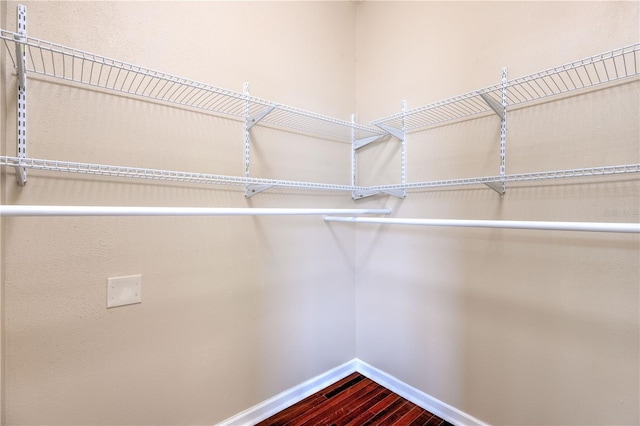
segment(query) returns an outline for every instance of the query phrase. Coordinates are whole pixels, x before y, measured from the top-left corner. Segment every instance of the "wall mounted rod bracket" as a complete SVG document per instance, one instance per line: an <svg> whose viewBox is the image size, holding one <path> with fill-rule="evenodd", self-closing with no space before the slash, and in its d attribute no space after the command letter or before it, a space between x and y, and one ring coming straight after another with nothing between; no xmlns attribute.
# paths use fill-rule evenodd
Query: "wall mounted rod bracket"
<svg viewBox="0 0 640 426"><path fill-rule="evenodd" d="M17 80L17 136L16 145L18 158L23 159L27 157L27 104L26 95L27 75L26 50L23 43L27 40L26 24L27 22L27 11L25 5L17 5L17 33L15 47L18 79ZM27 173L25 167L19 165L15 167L18 185L23 186L27 183Z"/></svg>

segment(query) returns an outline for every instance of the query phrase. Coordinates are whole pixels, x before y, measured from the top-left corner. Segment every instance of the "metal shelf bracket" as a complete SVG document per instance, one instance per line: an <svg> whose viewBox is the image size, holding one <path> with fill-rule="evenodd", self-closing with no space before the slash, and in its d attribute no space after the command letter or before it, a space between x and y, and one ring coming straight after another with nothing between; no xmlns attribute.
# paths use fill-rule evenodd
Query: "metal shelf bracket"
<svg viewBox="0 0 640 426"><path fill-rule="evenodd" d="M23 43L27 41L26 22L27 24L27 11L25 5L18 5L17 10L17 33L15 47L18 79L17 80L17 156L20 160L27 158L27 109L26 90L27 76L26 51ZM18 185L23 186L27 183L27 175L26 168L20 165L15 167Z"/></svg>
<svg viewBox="0 0 640 426"><path fill-rule="evenodd" d="M249 117L247 127L247 129L250 129L257 124L270 113L275 109L275 106L270 106L256 113Z"/></svg>
<svg viewBox="0 0 640 426"><path fill-rule="evenodd" d="M406 193L404 189L389 189L387 190L357 190L352 192L352 199L356 200L378 195L381 194L385 194L397 197L403 199L406 197Z"/></svg>
<svg viewBox="0 0 640 426"><path fill-rule="evenodd" d="M387 125L383 123L377 123L379 124L374 124L378 127L389 134L395 137L401 141L404 140L404 130L400 129Z"/></svg>
<svg viewBox="0 0 640 426"><path fill-rule="evenodd" d="M488 95L488 94L484 93L480 93L480 96L488 105L500 118L502 120L504 119L504 115L503 106Z"/></svg>
<svg viewBox="0 0 640 426"><path fill-rule="evenodd" d="M275 185L246 185L245 188L245 197L249 198L250 197L273 187Z"/></svg>
<svg viewBox="0 0 640 426"><path fill-rule="evenodd" d="M484 183L487 187L495 191L502 196L505 192L504 186L505 188L505 186L504 182L486 182L488 183Z"/></svg>
<svg viewBox="0 0 640 426"><path fill-rule="evenodd" d="M377 195L382 193L382 191L378 190L354 190L352 193L352 199L357 200Z"/></svg>
<svg viewBox="0 0 640 426"><path fill-rule="evenodd" d="M385 137L384 135L374 135L376 136L372 136L355 140L353 143L353 148L356 150L361 148L371 143L379 140Z"/></svg>

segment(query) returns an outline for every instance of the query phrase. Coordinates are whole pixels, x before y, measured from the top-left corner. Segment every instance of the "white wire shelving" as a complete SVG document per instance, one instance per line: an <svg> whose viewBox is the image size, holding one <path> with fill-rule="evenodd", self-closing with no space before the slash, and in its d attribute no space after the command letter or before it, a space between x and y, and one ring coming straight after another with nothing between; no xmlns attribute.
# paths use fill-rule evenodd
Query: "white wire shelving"
<svg viewBox="0 0 640 426"><path fill-rule="evenodd" d="M436 126L495 113L501 120L499 175L418 182L403 182L399 184L371 186L367 188L367 194L388 193L394 191L468 185L485 185L504 195L507 183L555 179L591 177L640 172L640 164L631 164L513 174L506 174L506 164L507 111L515 107L551 100L570 94L579 94L601 86L637 80L640 75L640 43L636 43L511 80L506 78L506 67L502 73L502 83L430 104L407 110L375 120L370 123L394 135L405 143L405 135L428 130ZM406 165L404 158L401 165L404 177Z"/></svg>
<svg viewBox="0 0 640 426"><path fill-rule="evenodd" d="M14 167L19 166L28 169L91 175L109 176L122 178L182 182L198 184L235 185L266 185L286 188L349 192L353 190L353 186L335 184L286 180L282 180L214 174L158 169L76 162L33 158L23 158L7 156L0 156L0 165Z"/></svg>
<svg viewBox="0 0 640 426"><path fill-rule="evenodd" d="M358 138L384 135L379 129L324 115L195 81L66 46L5 30L0 30L0 37L6 46L13 65L17 68L19 64L9 44L21 43L26 53L26 72L32 73L125 94L195 109L244 120L247 104L249 116L253 121L281 128L291 129L299 132L315 134L345 142L351 142L351 132L354 128Z"/></svg>
<svg viewBox="0 0 640 426"><path fill-rule="evenodd" d="M569 63L510 80L506 82L506 102L508 108L567 94L601 85L635 77L640 74L640 43L633 44ZM384 125L396 128L404 128L407 133L419 132L432 126L461 119L469 118L495 111L491 106L501 105L502 84L492 86L398 113L372 121L371 124L377 126Z"/></svg>
<svg viewBox="0 0 640 426"><path fill-rule="evenodd" d="M625 165L619 165L572 169L544 171L512 174L465 178L441 180L432 181L414 182L403 184L380 185L367 187L367 190L381 192L390 191L399 189L416 190L428 188L461 186L472 185L486 185L502 183L513 183L560 179L584 178L589 177L601 177L613 175L620 175L640 173L640 164L627 164Z"/></svg>
<svg viewBox="0 0 640 426"><path fill-rule="evenodd" d="M346 121L248 95L248 84L243 93L236 92L28 36L23 32L13 32L0 29L0 37L7 48L8 56L17 70L19 87L26 89L26 75L31 73L118 93L198 110L244 121L246 176L235 176L183 171L143 168L133 166L100 164L33 158L26 156L26 138L17 156L0 156L0 166L14 167L21 177L26 169L128 178L208 184L240 185L245 187L245 194L258 192L271 187L349 192L354 199L384 193L404 197L404 191L467 185L486 185L502 194L506 183L640 173L640 164L631 164L514 174L505 174L504 148L506 136L506 107L521 105L635 77L640 74L640 43L624 47L508 81L504 68L502 83L497 85L410 110L376 120L367 125L357 124L354 119ZM501 143L501 166L499 175L420 182L406 182L403 165L402 182L398 184L367 186L356 185L355 149L391 134L404 142L404 135L425 130L432 126L492 112L500 116L502 122ZM250 177L249 172L249 129L257 123L351 143L352 147L352 179L348 185Z"/></svg>
<svg viewBox="0 0 640 426"><path fill-rule="evenodd" d="M313 190L348 192L358 191L363 192L369 191L377 193L398 190L418 190L428 188L474 185L485 185L505 181L511 183L516 183L556 179L599 177L640 173L640 164L632 164L576 169L559 170L514 174L503 176L490 176L432 181L418 182L372 186L360 186L286 180L280 180L168 170L64 161L56 160L0 156L0 166L16 167L20 166L28 169L123 178L181 182L199 184L232 185L242 186L249 185L269 185L283 188Z"/></svg>

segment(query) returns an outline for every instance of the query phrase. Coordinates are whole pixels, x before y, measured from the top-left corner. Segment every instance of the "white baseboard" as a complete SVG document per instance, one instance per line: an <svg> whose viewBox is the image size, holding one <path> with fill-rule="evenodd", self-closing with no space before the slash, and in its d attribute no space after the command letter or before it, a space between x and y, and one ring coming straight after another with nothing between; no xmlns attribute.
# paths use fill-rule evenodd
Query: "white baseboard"
<svg viewBox="0 0 640 426"><path fill-rule="evenodd" d="M254 425L260 422L330 385L356 371L357 360L355 359L350 361L304 382L277 395L242 412L218 424L218 426L241 426Z"/></svg>
<svg viewBox="0 0 640 426"><path fill-rule="evenodd" d="M218 424L218 426L241 426L254 425L283 410L322 389L356 371L387 388L404 398L455 425L488 426L484 422L435 398L356 358L285 391L234 416Z"/></svg>
<svg viewBox="0 0 640 426"><path fill-rule="evenodd" d="M355 359L356 365L356 371L385 387L397 394L443 419L455 425L460 425L487 426L487 424L472 416L433 397L415 388L359 359Z"/></svg>

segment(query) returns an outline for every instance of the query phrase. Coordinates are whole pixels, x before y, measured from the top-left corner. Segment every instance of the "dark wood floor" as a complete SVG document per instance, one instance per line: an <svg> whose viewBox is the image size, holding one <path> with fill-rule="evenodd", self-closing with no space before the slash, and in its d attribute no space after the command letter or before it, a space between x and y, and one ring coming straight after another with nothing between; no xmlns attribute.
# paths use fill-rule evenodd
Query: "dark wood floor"
<svg viewBox="0 0 640 426"><path fill-rule="evenodd" d="M354 373L258 424L258 426L314 426L318 425L337 426L383 425L406 426L451 426L449 423L392 392L386 388L358 373Z"/></svg>

